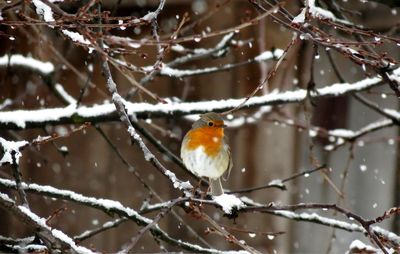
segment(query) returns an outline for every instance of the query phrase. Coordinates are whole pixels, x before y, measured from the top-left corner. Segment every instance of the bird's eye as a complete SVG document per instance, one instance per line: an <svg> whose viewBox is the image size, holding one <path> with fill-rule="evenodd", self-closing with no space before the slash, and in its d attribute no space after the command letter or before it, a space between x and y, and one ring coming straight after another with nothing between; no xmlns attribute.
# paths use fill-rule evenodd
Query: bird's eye
<svg viewBox="0 0 400 254"><path fill-rule="evenodd" d="M208 126L212 127L214 124L214 123L210 121L209 123L208 121Z"/></svg>

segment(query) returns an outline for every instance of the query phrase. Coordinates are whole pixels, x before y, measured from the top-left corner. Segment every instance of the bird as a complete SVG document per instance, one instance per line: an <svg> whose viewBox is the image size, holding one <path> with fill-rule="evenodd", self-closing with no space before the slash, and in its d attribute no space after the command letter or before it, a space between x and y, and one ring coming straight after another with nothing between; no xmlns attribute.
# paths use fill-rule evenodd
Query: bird
<svg viewBox="0 0 400 254"><path fill-rule="evenodd" d="M183 139L181 149L181 157L184 164L189 171L199 177L208 177L212 196L220 196L224 193L220 179L226 170L230 171L232 167L232 160L231 153L227 138L224 133L225 123L220 113L210 112L209 113L201 114L199 119L193 123L192 127L186 134Z"/></svg>

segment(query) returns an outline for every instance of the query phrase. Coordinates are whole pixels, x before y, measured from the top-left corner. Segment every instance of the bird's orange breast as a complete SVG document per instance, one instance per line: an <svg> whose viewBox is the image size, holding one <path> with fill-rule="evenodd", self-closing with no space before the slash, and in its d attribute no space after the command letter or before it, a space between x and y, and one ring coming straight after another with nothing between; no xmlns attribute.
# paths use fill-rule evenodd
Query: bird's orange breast
<svg viewBox="0 0 400 254"><path fill-rule="evenodd" d="M217 155L220 151L222 144L223 140L224 132L223 128L209 127L201 127L195 129L188 132L188 142L186 148L190 150L194 150L200 146L203 146L206 154L213 157Z"/></svg>

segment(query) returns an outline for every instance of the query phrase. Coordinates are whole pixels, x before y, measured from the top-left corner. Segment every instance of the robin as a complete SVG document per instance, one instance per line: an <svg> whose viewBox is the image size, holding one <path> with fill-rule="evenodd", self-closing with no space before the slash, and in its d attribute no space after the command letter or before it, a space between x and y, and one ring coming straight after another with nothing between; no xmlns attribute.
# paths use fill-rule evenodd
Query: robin
<svg viewBox="0 0 400 254"><path fill-rule="evenodd" d="M227 143L227 139L224 133L224 129L226 126L221 115L213 112L200 115L200 119L193 123L191 130L184 137L181 148L181 157L188 170L200 177L208 177L212 195L215 196L222 195L223 191L220 178L225 171L231 169L232 163L230 148Z"/></svg>

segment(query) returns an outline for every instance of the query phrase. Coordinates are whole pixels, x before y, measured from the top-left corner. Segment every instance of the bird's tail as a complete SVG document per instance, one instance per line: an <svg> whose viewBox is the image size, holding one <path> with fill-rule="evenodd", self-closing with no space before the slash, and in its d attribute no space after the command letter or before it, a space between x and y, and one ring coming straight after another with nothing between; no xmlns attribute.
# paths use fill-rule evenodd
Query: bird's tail
<svg viewBox="0 0 400 254"><path fill-rule="evenodd" d="M216 196L218 196L224 194L220 179L221 178L213 179L209 178L209 183L211 190L211 195Z"/></svg>

